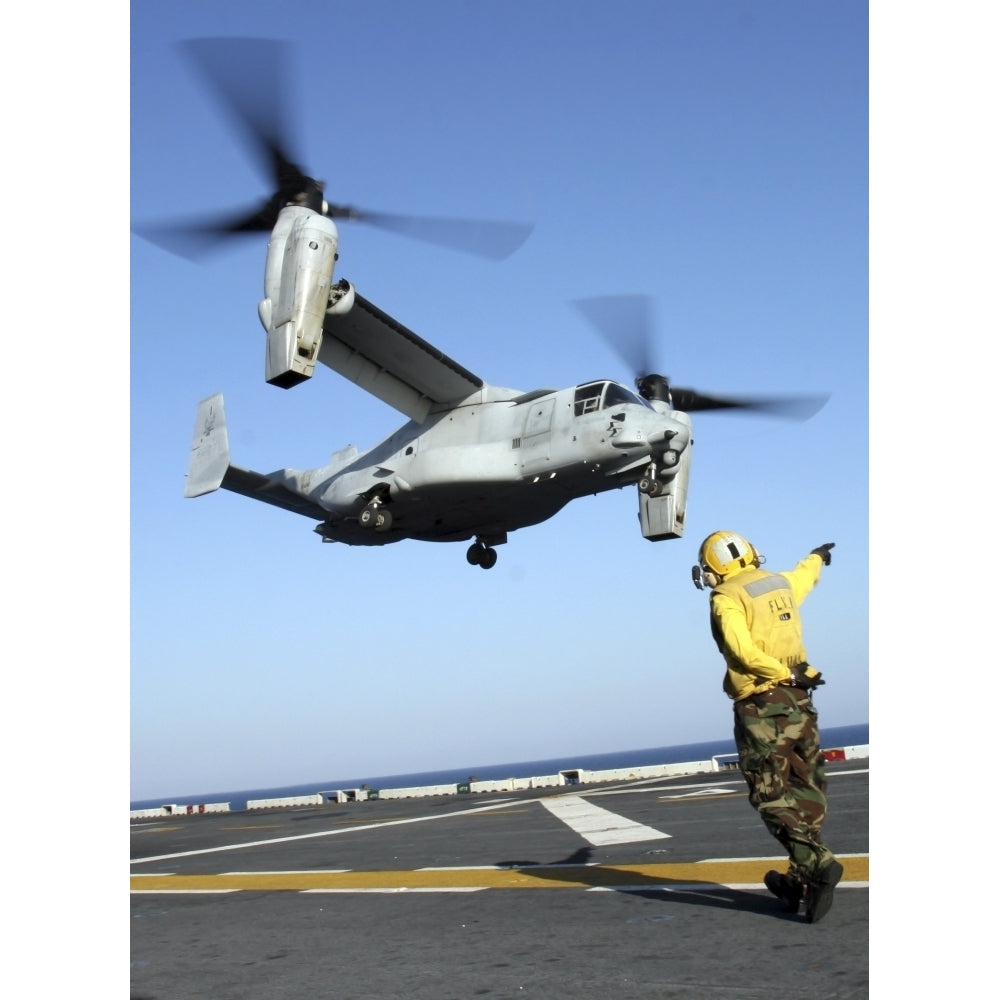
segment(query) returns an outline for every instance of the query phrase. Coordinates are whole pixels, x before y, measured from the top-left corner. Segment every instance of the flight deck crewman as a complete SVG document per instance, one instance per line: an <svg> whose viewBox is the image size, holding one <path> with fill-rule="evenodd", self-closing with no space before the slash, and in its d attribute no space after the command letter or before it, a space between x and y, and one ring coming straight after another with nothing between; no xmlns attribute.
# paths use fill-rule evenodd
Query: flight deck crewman
<svg viewBox="0 0 1000 1000"><path fill-rule="evenodd" d="M810 666L803 643L799 606L819 580L822 566L830 564L833 542L818 546L791 571L772 573L760 569L765 559L742 535L720 531L709 535L699 548L699 563L691 569L696 587L710 587L710 619L712 635L727 665L723 688L734 703L734 734L740 769L749 788L749 799L767 828L789 854L788 873L768 871L763 882L794 913L805 897L805 921L818 922L831 908L834 889L842 877L843 867L823 841L821 831L826 813L826 783L817 714L810 695L823 681L821 674Z"/></svg>

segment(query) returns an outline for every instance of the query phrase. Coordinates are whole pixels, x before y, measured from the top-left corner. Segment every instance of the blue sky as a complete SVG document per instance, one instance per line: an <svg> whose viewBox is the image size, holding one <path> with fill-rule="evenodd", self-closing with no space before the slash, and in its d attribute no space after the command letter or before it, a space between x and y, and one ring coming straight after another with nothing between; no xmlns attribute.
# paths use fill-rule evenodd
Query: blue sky
<svg viewBox="0 0 1000 1000"><path fill-rule="evenodd" d="M868 516L868 22L864 3L735 2L305 3L292 3L133 5L131 29L131 217L137 223L243 206L268 192L236 133L171 46L179 38L220 35L272 36L295 43L298 154L335 200L384 211L535 222L533 235L513 257L498 263L344 223L338 269L368 298L489 382L526 390L632 373L574 312L572 299L607 293L648 293L655 303L660 369L680 384L718 393L833 393L827 406L807 423L720 414L695 414L695 446L685 539L651 544L639 532L631 489L577 501L549 522L513 534L489 573L466 565L464 546L407 542L376 549L321 544L309 520L224 492L191 501L182 496L196 403L216 390L225 392L234 462L260 471L321 465L338 447L373 445L405 419L327 369L290 392L264 384L262 331L258 319L266 236L195 264L131 236L131 428L130 597L131 799L142 799L683 743L728 737L732 712L721 690L722 666L708 632L706 600L688 577L701 538L721 526L747 534L766 555L769 569L789 568L818 543L836 541L833 563L804 607L807 647L828 681L817 698L827 727L869 720Z"/></svg>

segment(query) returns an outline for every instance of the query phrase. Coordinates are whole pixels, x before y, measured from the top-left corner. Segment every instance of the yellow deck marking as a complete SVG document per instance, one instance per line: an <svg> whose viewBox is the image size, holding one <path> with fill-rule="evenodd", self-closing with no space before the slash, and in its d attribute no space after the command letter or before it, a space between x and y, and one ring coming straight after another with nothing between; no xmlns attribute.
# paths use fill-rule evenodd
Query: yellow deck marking
<svg viewBox="0 0 1000 1000"><path fill-rule="evenodd" d="M693 863L666 863L612 866L535 866L507 869L461 868L422 870L230 873L209 875L157 874L132 875L130 881L132 892L253 891L292 891L453 890L459 889L612 888L681 889L696 886L762 887L764 873L773 867L783 871L784 865L772 859L717 860ZM842 883L868 883L869 857L863 855L839 858L844 867Z"/></svg>

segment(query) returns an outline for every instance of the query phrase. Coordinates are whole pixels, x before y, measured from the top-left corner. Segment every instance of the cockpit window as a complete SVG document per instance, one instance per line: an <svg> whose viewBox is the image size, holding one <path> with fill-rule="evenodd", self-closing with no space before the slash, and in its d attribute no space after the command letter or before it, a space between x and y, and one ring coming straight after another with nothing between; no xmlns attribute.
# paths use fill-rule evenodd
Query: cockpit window
<svg viewBox="0 0 1000 1000"><path fill-rule="evenodd" d="M575 393L574 408L574 415L579 416L599 409L605 382L597 382L578 386Z"/></svg>
<svg viewBox="0 0 1000 1000"><path fill-rule="evenodd" d="M605 393L603 405L607 407L615 406L627 403L636 405L649 406L648 402L638 395L620 384L613 382L609 382Z"/></svg>
<svg viewBox="0 0 1000 1000"><path fill-rule="evenodd" d="M595 382L581 385L576 388L574 403L574 415L579 416L601 409L626 404L640 405L649 408L650 404L640 396L618 383L612 382Z"/></svg>

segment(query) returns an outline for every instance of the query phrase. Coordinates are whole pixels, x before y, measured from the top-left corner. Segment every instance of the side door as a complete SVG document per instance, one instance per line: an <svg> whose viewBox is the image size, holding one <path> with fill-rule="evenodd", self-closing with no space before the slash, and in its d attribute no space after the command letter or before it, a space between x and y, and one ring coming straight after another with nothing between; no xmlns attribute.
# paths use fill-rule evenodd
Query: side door
<svg viewBox="0 0 1000 1000"><path fill-rule="evenodd" d="M523 433L521 438L520 457L521 472L525 477L545 472L550 459L551 430L555 399L552 395L527 404Z"/></svg>

